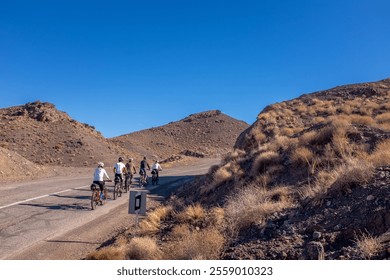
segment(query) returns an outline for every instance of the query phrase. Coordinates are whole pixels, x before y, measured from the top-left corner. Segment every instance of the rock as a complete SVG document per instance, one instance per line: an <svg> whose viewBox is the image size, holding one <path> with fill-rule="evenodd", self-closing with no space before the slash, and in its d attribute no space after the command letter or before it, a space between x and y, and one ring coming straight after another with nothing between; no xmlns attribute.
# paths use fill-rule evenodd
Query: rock
<svg viewBox="0 0 390 280"><path fill-rule="evenodd" d="M318 242L310 241L306 246L306 255L307 259L312 260L324 260L325 258L325 252L322 243Z"/></svg>
<svg viewBox="0 0 390 280"><path fill-rule="evenodd" d="M326 204L327 207L330 207L332 203L330 202L332 201L327 201Z"/></svg>
<svg viewBox="0 0 390 280"><path fill-rule="evenodd" d="M366 199L367 201L371 201L375 199L376 198L372 195L368 195Z"/></svg>
<svg viewBox="0 0 390 280"><path fill-rule="evenodd" d="M322 236L321 232L315 231L313 234L313 239L317 240L321 238Z"/></svg>

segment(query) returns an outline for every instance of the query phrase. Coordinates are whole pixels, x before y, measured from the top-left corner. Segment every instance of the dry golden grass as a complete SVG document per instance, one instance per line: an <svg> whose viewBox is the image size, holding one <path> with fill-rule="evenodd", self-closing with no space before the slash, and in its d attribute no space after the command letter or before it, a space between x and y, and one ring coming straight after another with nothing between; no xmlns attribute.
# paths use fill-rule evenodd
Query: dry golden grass
<svg viewBox="0 0 390 280"><path fill-rule="evenodd" d="M194 204L196 205L191 205L185 208L183 211L176 214L176 218L179 222L184 223L196 223L201 221L205 219L206 215L206 210L199 204Z"/></svg>
<svg viewBox="0 0 390 280"><path fill-rule="evenodd" d="M294 130L291 128L285 127L280 130L280 134L283 136L292 136L294 134Z"/></svg>
<svg viewBox="0 0 390 280"><path fill-rule="evenodd" d="M225 211L223 208L219 207L214 207L209 213L207 220L208 220L209 225L210 225L215 228L222 228L225 224Z"/></svg>
<svg viewBox="0 0 390 280"><path fill-rule="evenodd" d="M155 233L159 231L161 226L161 221L162 221L168 217L172 212L172 207L170 206L160 206L155 209L147 215L146 219L145 219L140 222L139 229L139 233L143 235L147 234L151 234Z"/></svg>
<svg viewBox="0 0 390 280"><path fill-rule="evenodd" d="M313 184L308 184L301 188L298 192L302 199L311 198L313 206L322 204L324 198L330 190L335 191L334 194L338 194L340 192L349 192L352 187L357 186L361 186L367 183L372 178L374 169L373 165L369 161L356 158L346 158L343 163L330 170L325 170L325 169L318 171Z"/></svg>
<svg viewBox="0 0 390 280"><path fill-rule="evenodd" d="M118 247L112 246L110 247L106 247L97 251L91 253L85 258L88 260L124 260L125 258L126 250L122 247Z"/></svg>
<svg viewBox="0 0 390 280"><path fill-rule="evenodd" d="M126 249L125 259L136 260L158 260L162 259L162 253L157 244L155 240L149 237L137 237L132 239Z"/></svg>
<svg viewBox="0 0 390 280"><path fill-rule="evenodd" d="M351 106L349 104L345 104L339 107L339 108L342 113L347 114L347 115L352 114L353 110Z"/></svg>
<svg viewBox="0 0 390 280"><path fill-rule="evenodd" d="M357 248L364 259L370 259L378 253L382 248L382 246L378 238L376 238L371 235L367 233L360 234L362 235L357 236L355 241L356 245Z"/></svg>
<svg viewBox="0 0 390 280"><path fill-rule="evenodd" d="M227 163L227 164L219 168L214 174L213 179L213 183L216 185L222 184L232 178L232 174L230 170L231 164L232 163Z"/></svg>
<svg viewBox="0 0 390 280"><path fill-rule="evenodd" d="M330 182L334 181L330 186L332 189L344 191L348 191L352 187L356 185L363 185L369 181L373 177L374 166L368 161L355 158L347 158L345 163L337 167L332 173L333 180L330 180Z"/></svg>
<svg viewBox="0 0 390 280"><path fill-rule="evenodd" d="M267 168L271 165L278 164L280 161L280 157L278 153L273 151L270 151L262 153L261 154L257 156L253 164L252 170L251 173L252 174L256 176L260 174L265 172Z"/></svg>
<svg viewBox="0 0 390 280"><path fill-rule="evenodd" d="M373 153L368 156L368 159L375 167L387 165L390 165L390 138L379 143L376 147Z"/></svg>
<svg viewBox="0 0 390 280"><path fill-rule="evenodd" d="M188 236L189 236L191 232L189 224L178 224L173 227L171 233L170 232L170 237L174 240L178 240L183 239Z"/></svg>
<svg viewBox="0 0 390 280"><path fill-rule="evenodd" d="M375 120L370 116L363 116L354 114L350 116L350 122L354 124L360 125L364 125L371 126L375 124Z"/></svg>
<svg viewBox="0 0 390 280"><path fill-rule="evenodd" d="M382 113L384 114L377 115L375 118L375 119L379 124L388 123L390 122L390 113Z"/></svg>
<svg viewBox="0 0 390 280"><path fill-rule="evenodd" d="M214 260L219 259L221 253L224 247L225 239L219 231L215 229L207 229L191 231L187 232L181 228L182 234L185 231L185 236L178 238L178 240L168 243L164 250L164 258L174 260ZM176 238L181 235L176 234Z"/></svg>
<svg viewBox="0 0 390 280"><path fill-rule="evenodd" d="M297 147L296 149L291 152L290 157L291 162L293 167L298 168L304 165L310 166L311 164L311 162L313 162L315 158L315 155L309 148L305 147Z"/></svg>
<svg viewBox="0 0 390 280"><path fill-rule="evenodd" d="M228 231L230 231L229 235L233 235L236 234L242 230L249 228L252 224L263 225L269 216L274 213L293 206L293 202L290 198L291 187L276 187L270 190L254 187L253 186L242 189L235 194L228 198L228 200L225 206L225 212L227 223L229 226Z"/></svg>
<svg viewBox="0 0 390 280"><path fill-rule="evenodd" d="M339 132L334 134L332 138L332 142L334 149L334 151L343 157L351 154L352 150L352 146L349 141L345 132L339 131Z"/></svg>
<svg viewBox="0 0 390 280"><path fill-rule="evenodd" d="M264 151L269 151L280 152L278 151L283 150L285 151L296 145L298 141L296 138L292 138L282 135L283 136L277 135L276 135L272 141L268 144L266 146L267 148L268 149Z"/></svg>

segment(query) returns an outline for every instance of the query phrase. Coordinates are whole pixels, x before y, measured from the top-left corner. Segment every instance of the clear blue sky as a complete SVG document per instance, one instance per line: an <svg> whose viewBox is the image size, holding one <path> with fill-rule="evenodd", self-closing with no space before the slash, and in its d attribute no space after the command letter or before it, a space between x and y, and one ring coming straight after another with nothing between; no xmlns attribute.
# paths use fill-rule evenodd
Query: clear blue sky
<svg viewBox="0 0 390 280"><path fill-rule="evenodd" d="M107 137L115 136L176 121L190 114L217 108L227 114L250 123L254 122L258 113L268 104L290 99L300 95L344 84L379 80L390 76L390 1L386 0L322 0L297 0L287 1L259 0L215 1L211 0L111 1L36 1L0 0L0 108L7 107L38 100L51 102L77 120L93 125Z"/></svg>

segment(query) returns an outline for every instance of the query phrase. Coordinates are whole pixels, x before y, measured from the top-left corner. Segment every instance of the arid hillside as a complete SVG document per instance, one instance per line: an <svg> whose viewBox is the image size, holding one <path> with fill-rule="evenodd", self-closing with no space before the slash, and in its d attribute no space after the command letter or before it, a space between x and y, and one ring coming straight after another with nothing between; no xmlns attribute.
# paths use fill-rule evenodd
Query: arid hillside
<svg viewBox="0 0 390 280"><path fill-rule="evenodd" d="M24 158L17 153L0 147L0 181L3 181L12 176L13 179L30 178L34 174L38 174L43 171L46 172L43 167L32 162Z"/></svg>
<svg viewBox="0 0 390 280"><path fill-rule="evenodd" d="M191 115L183 120L163 126L125 135L112 139L106 139L92 126L78 122L64 112L58 110L53 104L38 101L20 106L0 109L0 147L17 153L28 161L44 166L92 167L99 161L103 161L109 164L114 163L120 155L126 158L133 157L137 162L145 155L151 158L155 158L166 162L173 162L184 159L188 160L194 157L221 156L230 151L238 135L250 125L240 121L236 120L218 111L212 111ZM8 158L0 158L4 162Z"/></svg>
<svg viewBox="0 0 390 280"><path fill-rule="evenodd" d="M137 132L121 136L111 139L114 143L127 149L132 150L144 155L151 156L161 159L174 160L184 156L201 157L218 156L222 156L231 150L239 134L243 132L249 125L243 121L239 121L224 114L216 110L191 115L180 121L170 123L166 125Z"/></svg>
<svg viewBox="0 0 390 280"><path fill-rule="evenodd" d="M130 233L121 237L115 247L105 249L99 258L110 258L113 252L122 258L137 259L347 259L390 259L390 78L377 82L343 86L302 96L296 99L269 106L259 114L256 122L239 136L233 151L224 158L219 166L212 167L207 176L182 188L168 203L150 212L147 218L141 222L136 238ZM141 251L145 247L149 248L149 252Z"/></svg>
<svg viewBox="0 0 390 280"><path fill-rule="evenodd" d="M0 109L0 147L16 152L28 160L42 165L73 166L90 166L95 165L97 161L104 161L113 162L120 154L124 155L125 151L115 146L101 135L95 128L72 119L64 112L57 110L53 104L40 102L38 101L20 106L11 107L11 108Z"/></svg>

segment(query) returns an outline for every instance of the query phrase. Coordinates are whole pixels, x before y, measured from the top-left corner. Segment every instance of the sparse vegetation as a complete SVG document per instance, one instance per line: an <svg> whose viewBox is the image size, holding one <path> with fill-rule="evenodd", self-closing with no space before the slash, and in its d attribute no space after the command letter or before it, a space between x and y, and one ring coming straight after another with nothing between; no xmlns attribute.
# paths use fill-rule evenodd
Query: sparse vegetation
<svg viewBox="0 0 390 280"><path fill-rule="evenodd" d="M355 240L356 246L359 252L364 259L370 259L374 256L381 250L382 246L378 238L376 238L371 235L367 233L363 233L359 235L358 235Z"/></svg>

